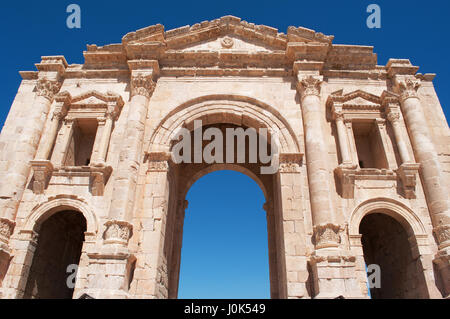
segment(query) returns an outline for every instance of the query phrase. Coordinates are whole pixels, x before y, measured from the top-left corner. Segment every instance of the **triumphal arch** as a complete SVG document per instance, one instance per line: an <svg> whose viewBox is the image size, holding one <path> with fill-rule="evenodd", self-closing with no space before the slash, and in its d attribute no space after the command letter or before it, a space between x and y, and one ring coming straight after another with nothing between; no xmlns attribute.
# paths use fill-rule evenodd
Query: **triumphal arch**
<svg viewBox="0 0 450 319"><path fill-rule="evenodd" d="M377 265L381 273L381 285L370 288L372 298L444 298L450 295L450 201L449 197L450 163L450 135L448 125L432 83L435 74L419 74L418 68L405 59L392 59L385 65L379 65L372 47L334 44L334 38L302 27L289 27L286 34L266 25L256 25L232 16L225 17L167 31L159 24L126 34L120 43L102 46L88 45L84 64L68 64L63 56L44 56L35 71L20 72L23 79L0 136L0 292L2 298L79 298L85 294L95 298L177 298L184 217L187 204L185 197L190 185L203 176L216 170L235 170L247 175L257 182L266 197L271 293L272 298L369 298L367 266ZM266 130L270 136L276 136L277 170L269 174L262 174L263 161L174 161L173 149L181 138L179 132L195 132L198 122L217 133L233 128ZM250 153L249 145L238 143L246 155ZM70 264L79 269L71 279ZM208 142L202 141L200 155Z"/></svg>

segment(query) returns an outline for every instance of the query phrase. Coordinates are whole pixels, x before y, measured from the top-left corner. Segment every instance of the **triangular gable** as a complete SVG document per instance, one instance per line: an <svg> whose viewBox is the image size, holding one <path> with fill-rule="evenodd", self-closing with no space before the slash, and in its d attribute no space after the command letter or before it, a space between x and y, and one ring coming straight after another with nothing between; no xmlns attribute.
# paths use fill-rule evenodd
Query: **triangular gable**
<svg viewBox="0 0 450 319"><path fill-rule="evenodd" d="M186 26L164 32L164 26L159 24L152 26L130 33L123 37L122 43L131 45L136 44L147 44L164 43L166 49L179 50L199 50L203 49L208 50L220 49L224 48L223 43L224 38L228 37L235 41L236 50L246 50L246 48L259 49L266 51L286 50L288 41L307 42L313 42L332 43L333 36L326 36L309 29L303 28L290 27L287 34L281 33L275 28L263 25L258 25L245 21L233 16L226 16L221 18L210 21L206 21L190 26Z"/></svg>
<svg viewBox="0 0 450 319"><path fill-rule="evenodd" d="M87 91L87 92L80 95L76 96L71 99L71 104L74 105L105 105L109 102L118 102L122 100L121 97L116 94L109 92L105 94L99 92L95 90L90 90L92 91Z"/></svg>
<svg viewBox="0 0 450 319"><path fill-rule="evenodd" d="M350 108L359 107L363 108L368 107L380 108L382 103L382 98L367 92L360 90L353 91L344 95L342 89L331 94L328 100L328 106L332 106L335 102L341 104L344 108L348 107Z"/></svg>

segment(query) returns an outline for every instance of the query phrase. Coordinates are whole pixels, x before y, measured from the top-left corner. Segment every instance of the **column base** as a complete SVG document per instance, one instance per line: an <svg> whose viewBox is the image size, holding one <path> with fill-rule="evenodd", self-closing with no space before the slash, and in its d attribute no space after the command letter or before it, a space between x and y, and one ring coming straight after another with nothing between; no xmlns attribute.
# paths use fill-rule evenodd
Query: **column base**
<svg viewBox="0 0 450 319"><path fill-rule="evenodd" d="M366 299L369 297L364 295L360 289L356 271L356 257L349 252L338 249L319 249L314 252L310 259L310 263L313 274L314 284L314 299L335 299L339 298L352 299Z"/></svg>
<svg viewBox="0 0 450 319"><path fill-rule="evenodd" d="M77 282L73 298L78 299L86 294L95 299L129 299L130 295L128 291L130 282L130 276L132 272L132 266L135 260L134 255L129 252L128 248L117 244L105 245L99 253L88 253L89 261L88 265L80 269L77 278Z"/></svg>

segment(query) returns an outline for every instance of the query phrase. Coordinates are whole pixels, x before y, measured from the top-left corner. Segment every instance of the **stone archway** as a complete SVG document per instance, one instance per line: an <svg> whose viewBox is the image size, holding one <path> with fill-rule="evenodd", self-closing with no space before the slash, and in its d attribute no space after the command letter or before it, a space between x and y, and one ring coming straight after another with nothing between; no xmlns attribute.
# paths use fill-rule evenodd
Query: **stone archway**
<svg viewBox="0 0 450 319"><path fill-rule="evenodd" d="M154 267L157 271L156 275L158 283L155 292L156 298L176 298L178 290L179 272L184 211L187 207L186 194L192 184L201 177L215 170L234 170L245 174L257 182L263 191L267 201L265 208L267 215L271 293L272 298L303 297L309 296L307 285L308 280L307 257L298 253L300 246L305 252L306 240L305 229L303 223L302 196L302 181L299 175L302 169L302 155L297 138L288 124L273 108L261 102L240 96L225 96L215 95L201 98L185 103L169 114L157 127L151 139L147 156L149 168L147 173L145 193L153 196L145 197L143 203L143 216L157 216L161 229L153 232L152 240L157 242L160 250L159 256ZM276 132L280 135L278 153L280 161L279 170L274 174L262 174L260 169L263 164L259 159L256 163L201 163L184 163L176 164L170 159L174 138L182 127L192 132L194 128L193 122L202 120L204 128L215 127L223 132L228 128L256 129L265 128L270 132ZM296 278L288 282L287 278L292 272ZM141 252L145 257L145 246ZM248 143L245 153L248 155ZM301 279L296 275L302 273Z"/></svg>
<svg viewBox="0 0 450 319"><path fill-rule="evenodd" d="M381 285L376 287L367 287L373 299L424 298L429 298L437 293L430 283L433 276L432 267L432 257L430 253L428 240L423 224L418 216L404 204L387 198L376 198L360 204L354 211L351 217L349 228L350 247L356 254L358 260L360 279L364 286L367 279L364 266L375 265L380 267Z"/></svg>
<svg viewBox="0 0 450 319"><path fill-rule="evenodd" d="M189 205L185 199L188 192L192 185L201 178L212 172L224 170L229 170L239 172L249 177L257 183L263 192L266 200L265 208L267 215L267 229L269 245L269 267L271 287L271 294L272 298L279 298L279 294L284 292L287 289L281 284L284 272L284 265L281 264L283 257L280 253L283 242L282 230L275 225L281 222L279 212L275 212L272 203L274 196L273 191L278 185L276 180L271 176L261 176L257 171L256 167L249 167L245 165L227 164L204 165L188 164L182 164L176 168L178 172L174 178L176 179L177 191L170 194L177 198L178 206L171 211L169 208L167 229L166 233L171 234L176 234L176 237L172 237L171 241L167 241L167 248L170 255L168 262L169 269L173 269L169 277L169 298L176 298L178 292L179 274L181 259L181 251L185 208Z"/></svg>
<svg viewBox="0 0 450 319"><path fill-rule="evenodd" d="M361 241L366 265L378 265L380 270L380 280L379 287L370 287L370 290L372 299L408 299L429 298L426 287L425 278L422 271L420 259L414 257L408 238L408 230L393 218L386 214L375 212L364 217L360 225Z"/></svg>
<svg viewBox="0 0 450 319"><path fill-rule="evenodd" d="M38 235L36 243L36 249L33 255L29 273L26 279L26 284L23 298L40 299L72 299L75 286L73 280L69 280L68 267L73 267L70 271L75 271L79 263L82 251L84 237L87 227L86 220L82 214L76 211L70 210L54 213L43 221L36 225L35 230Z"/></svg>
<svg viewBox="0 0 450 319"><path fill-rule="evenodd" d="M5 289L5 295L9 298L72 298L73 289L65 290L67 278L72 275L72 283L76 278L74 268L71 273L67 273L67 266L81 263L80 259L87 258L86 251L86 244L94 239L98 232L98 219L84 199L75 196L62 194L50 198L46 201L35 206L25 220L21 229L17 234L17 245L12 246L15 252L14 257L11 262L11 266L14 271L7 274L9 285ZM45 267L50 269L61 266L55 273L59 273L58 285L46 286L42 282L51 282L43 279L41 270ZM54 264L46 262L55 255L61 258L59 263ZM73 252L64 257L63 250ZM64 229L65 225L73 225L67 229ZM15 273L22 274L15 278ZM44 287L39 293L39 286ZM57 246L62 243L68 245ZM46 250L50 253L46 257Z"/></svg>
<svg viewBox="0 0 450 319"><path fill-rule="evenodd" d="M192 185L187 187L188 191L186 198L189 204L185 216L183 224L179 231L175 231L175 236L173 242L172 261L177 263L170 267L174 272L169 279L169 293L171 298L180 298L244 298L270 298L270 273L269 261L277 257L269 258L268 245L268 234L267 215L263 208L267 200L264 188L258 180L249 176L251 172L242 169L238 166L234 169L222 169L221 165L215 165L211 168L200 172L199 176L194 176ZM179 247L182 251L180 260Z"/></svg>

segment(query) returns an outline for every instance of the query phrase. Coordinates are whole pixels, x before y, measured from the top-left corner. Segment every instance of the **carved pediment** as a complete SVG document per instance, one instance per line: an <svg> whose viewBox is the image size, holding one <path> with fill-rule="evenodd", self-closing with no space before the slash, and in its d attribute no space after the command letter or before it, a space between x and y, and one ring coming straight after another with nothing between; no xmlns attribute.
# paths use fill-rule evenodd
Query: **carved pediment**
<svg viewBox="0 0 450 319"><path fill-rule="evenodd" d="M68 118L86 117L103 117L109 114L113 116L113 118L119 115L124 104L123 98L119 95L109 91L105 94L99 92L94 90L90 90L78 96L72 97L70 93L66 91L59 93L55 98L56 101L65 105L67 109Z"/></svg>
<svg viewBox="0 0 450 319"><path fill-rule="evenodd" d="M105 94L99 92L94 90L93 90L72 98L71 103L71 108L82 107L106 107L110 102L116 103L120 106L124 105L121 97L115 93L109 92Z"/></svg>
<svg viewBox="0 0 450 319"><path fill-rule="evenodd" d="M239 51L268 52L273 52L275 48L269 46L257 41L252 41L247 38L243 38L230 34L226 35L220 36L214 39L210 39L202 42L189 45L182 49L183 52L188 51L220 51L224 50L229 51Z"/></svg>
<svg viewBox="0 0 450 319"><path fill-rule="evenodd" d="M338 90L330 95L327 102L327 106L331 112L330 114L335 118L342 116L347 119L360 118L383 118L383 114L385 111L385 104L387 97L395 99L396 97L386 91L380 96L375 95L361 90L357 90L343 95L343 90Z"/></svg>
<svg viewBox="0 0 450 319"><path fill-rule="evenodd" d="M275 28L263 25L257 25L244 21L239 18L232 16L226 16L210 21L206 21L190 26L186 26L164 32L164 27L160 25L151 26L128 34L122 39L123 43L129 45L151 45L156 46L158 42L167 49L172 50L217 50L225 48L231 43L236 46L236 50L266 50L270 51L286 49L288 39L286 34L281 33Z"/></svg>
<svg viewBox="0 0 450 319"><path fill-rule="evenodd" d="M382 103L381 98L377 96L367 92L360 90L353 91L344 95L342 89L331 94L328 100L329 105L337 104L341 104L344 108L347 107L358 107L358 106L362 108L367 107L380 107Z"/></svg>

